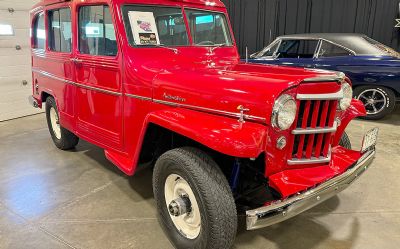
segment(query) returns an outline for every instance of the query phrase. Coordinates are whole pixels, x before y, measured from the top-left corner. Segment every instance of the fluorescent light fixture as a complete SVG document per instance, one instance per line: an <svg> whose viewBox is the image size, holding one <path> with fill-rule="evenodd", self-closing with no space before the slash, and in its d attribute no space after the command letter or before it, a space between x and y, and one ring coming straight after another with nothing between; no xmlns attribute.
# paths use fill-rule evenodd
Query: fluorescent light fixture
<svg viewBox="0 0 400 249"><path fill-rule="evenodd" d="M6 36L10 36L14 35L14 31L12 25L6 24L0 24L0 35Z"/></svg>

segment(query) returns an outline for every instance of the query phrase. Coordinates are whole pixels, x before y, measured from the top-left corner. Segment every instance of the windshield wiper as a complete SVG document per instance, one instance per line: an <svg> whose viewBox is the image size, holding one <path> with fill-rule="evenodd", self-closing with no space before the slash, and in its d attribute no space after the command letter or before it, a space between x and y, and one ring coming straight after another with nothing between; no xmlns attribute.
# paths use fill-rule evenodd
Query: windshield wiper
<svg viewBox="0 0 400 249"><path fill-rule="evenodd" d="M158 47L167 49L172 51L176 54L178 54L179 50L177 48L173 48L168 46L164 44L148 44L150 45L145 45L143 46L154 47Z"/></svg>
<svg viewBox="0 0 400 249"><path fill-rule="evenodd" d="M225 43L220 43L222 44L217 44L213 45L211 49L210 48L211 53L213 53L215 49L226 46L228 45Z"/></svg>

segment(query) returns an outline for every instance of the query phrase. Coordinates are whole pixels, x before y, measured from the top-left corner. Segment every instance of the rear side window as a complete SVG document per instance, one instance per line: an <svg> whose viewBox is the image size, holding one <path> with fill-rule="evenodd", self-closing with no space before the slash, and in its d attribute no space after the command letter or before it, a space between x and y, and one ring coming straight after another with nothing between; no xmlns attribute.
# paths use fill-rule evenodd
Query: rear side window
<svg viewBox="0 0 400 249"><path fill-rule="evenodd" d="M348 56L353 55L351 52L341 47L325 41L322 41L321 47L319 53L319 57L323 58L330 57Z"/></svg>
<svg viewBox="0 0 400 249"><path fill-rule="evenodd" d="M277 52L278 58L313 58L318 44L318 40L282 40L281 44Z"/></svg>
<svg viewBox="0 0 400 249"><path fill-rule="evenodd" d="M58 52L71 52L72 37L71 22L71 12L69 8L64 8L62 9L54 10L49 12L49 46L50 50Z"/></svg>
<svg viewBox="0 0 400 249"><path fill-rule="evenodd" d="M40 49L45 49L46 40L45 23L44 18L44 14L42 13L38 15L34 21L33 34L33 48Z"/></svg>
<svg viewBox="0 0 400 249"><path fill-rule="evenodd" d="M110 7L101 5L102 6L84 6L79 9L79 47L80 53L85 54L107 56L115 56L118 50L114 26L112 20L109 8Z"/></svg>

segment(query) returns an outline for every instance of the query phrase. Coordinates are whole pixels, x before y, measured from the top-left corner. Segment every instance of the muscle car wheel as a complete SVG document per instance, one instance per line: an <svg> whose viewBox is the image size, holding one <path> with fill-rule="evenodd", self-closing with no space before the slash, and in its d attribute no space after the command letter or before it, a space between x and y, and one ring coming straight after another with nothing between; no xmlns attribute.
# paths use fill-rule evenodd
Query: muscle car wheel
<svg viewBox="0 0 400 249"><path fill-rule="evenodd" d="M52 139L54 143L59 149L66 150L74 148L79 142L79 138L75 135L66 129L61 126L59 120L59 114L57 106L55 101L53 97L48 97L46 101L46 117L49 131L51 135Z"/></svg>
<svg viewBox="0 0 400 249"><path fill-rule="evenodd" d="M177 248L209 248L222 249L231 247L236 236L237 222L237 216L235 203L228 182L216 163L206 154L199 150L194 148L180 148L169 151L164 154L157 160L153 175L153 182L154 194L157 206L161 226L174 246Z"/></svg>
<svg viewBox="0 0 400 249"><path fill-rule="evenodd" d="M373 120L377 120L382 118L391 113L395 107L396 97L393 91L387 88L379 86L363 86L355 89L354 92L355 98L363 102L367 112L365 119Z"/></svg>

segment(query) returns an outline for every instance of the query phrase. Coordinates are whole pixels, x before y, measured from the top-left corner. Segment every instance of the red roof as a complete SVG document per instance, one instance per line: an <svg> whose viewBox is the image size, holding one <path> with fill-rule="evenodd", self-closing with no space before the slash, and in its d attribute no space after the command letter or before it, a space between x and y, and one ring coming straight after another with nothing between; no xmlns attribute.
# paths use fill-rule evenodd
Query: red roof
<svg viewBox="0 0 400 249"><path fill-rule="evenodd" d="M179 2L195 4L202 5L220 7L225 7L225 6L221 0L170 0ZM70 1L72 0L41 0L41 2L37 5L49 5L62 2ZM143 0L143 3L147 2L145 1L147 0Z"/></svg>

